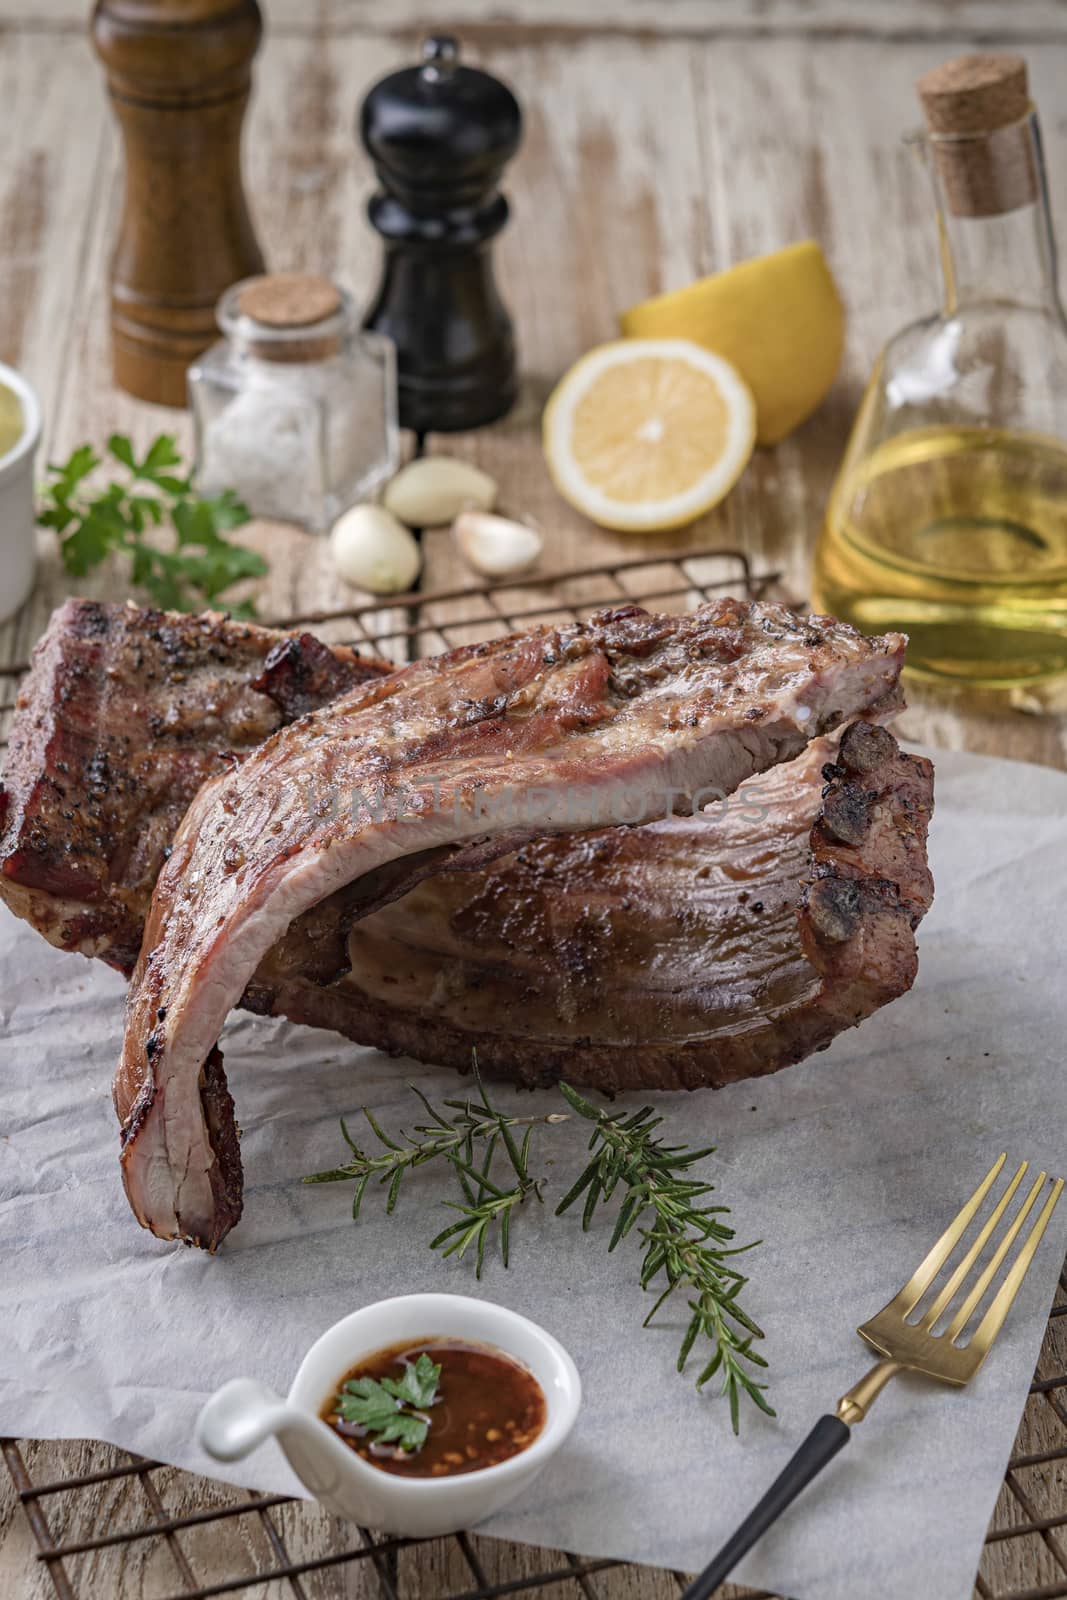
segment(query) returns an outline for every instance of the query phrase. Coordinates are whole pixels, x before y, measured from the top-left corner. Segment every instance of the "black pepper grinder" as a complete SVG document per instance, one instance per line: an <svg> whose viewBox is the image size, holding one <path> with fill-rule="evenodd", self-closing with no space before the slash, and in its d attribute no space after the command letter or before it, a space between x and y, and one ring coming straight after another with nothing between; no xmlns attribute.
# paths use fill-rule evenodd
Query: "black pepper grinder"
<svg viewBox="0 0 1067 1600"><path fill-rule="evenodd" d="M516 153L521 137L521 112L513 93L494 76L459 63L459 44L450 36L435 36L424 43L422 66L404 68L379 81L367 94L360 114L360 134L382 186L368 202L369 221L386 242L383 276L364 325L390 337L397 347L400 424L417 432L465 430L487 424L509 411L517 392L513 327L495 287L489 245L506 223L510 208L497 186L504 165Z"/></svg>

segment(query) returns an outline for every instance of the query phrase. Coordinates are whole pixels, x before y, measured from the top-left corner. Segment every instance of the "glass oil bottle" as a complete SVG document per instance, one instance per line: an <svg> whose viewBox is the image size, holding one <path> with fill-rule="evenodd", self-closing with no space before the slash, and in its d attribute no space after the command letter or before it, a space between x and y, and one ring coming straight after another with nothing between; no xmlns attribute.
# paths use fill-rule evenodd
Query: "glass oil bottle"
<svg viewBox="0 0 1067 1600"><path fill-rule="evenodd" d="M934 184L945 288L943 310L900 331L883 350L868 386L831 496L813 578L814 605L871 633L897 627L911 636L907 663L924 677L994 687L1036 683L1067 674L1067 321L1057 293L1054 246L1037 116L1029 101L1025 62L1011 56L967 56L929 72L918 83L928 131L917 138Z"/></svg>

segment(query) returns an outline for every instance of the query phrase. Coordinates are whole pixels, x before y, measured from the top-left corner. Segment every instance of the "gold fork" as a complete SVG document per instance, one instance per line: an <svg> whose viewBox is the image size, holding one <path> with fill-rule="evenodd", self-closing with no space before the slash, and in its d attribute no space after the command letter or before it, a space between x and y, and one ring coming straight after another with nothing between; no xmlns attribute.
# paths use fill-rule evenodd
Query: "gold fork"
<svg viewBox="0 0 1067 1600"><path fill-rule="evenodd" d="M835 1414L823 1415L770 1489L719 1553L683 1593L682 1600L707 1600L747 1551L849 1439L851 1427L862 1421L889 1380L902 1370L911 1370L953 1385L965 1385L974 1377L989 1351L1022 1284L1064 1186L1064 1179L1055 1179L1042 1208L982 1318L965 1344L957 1343L992 1284L1040 1196L1048 1175L1041 1171L979 1272L970 1280L983 1252L990 1244L1030 1165L1021 1163L967 1251L918 1318L909 1320L978 1212L1004 1166L1007 1156L1002 1153L975 1191L899 1293L858 1332L882 1357L838 1402ZM935 1332L961 1291L965 1294L947 1325Z"/></svg>

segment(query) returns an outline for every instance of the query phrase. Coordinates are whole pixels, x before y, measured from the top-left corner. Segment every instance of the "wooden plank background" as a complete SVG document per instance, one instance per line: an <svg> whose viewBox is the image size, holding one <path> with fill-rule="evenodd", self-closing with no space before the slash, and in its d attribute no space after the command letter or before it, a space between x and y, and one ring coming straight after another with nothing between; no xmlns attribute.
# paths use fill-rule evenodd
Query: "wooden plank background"
<svg viewBox="0 0 1067 1600"><path fill-rule="evenodd" d="M900 138L918 120L913 81L924 68L975 43L1024 47L1044 125L1054 207L1067 228L1067 10L1056 0L598 0L454 0L447 8L408 0L273 0L246 136L247 185L270 265L329 272L365 296L377 272L379 249L363 218L371 175L351 133L358 100L377 75L410 58L427 27L459 26L472 57L510 80L526 107L527 137L508 184L515 215L497 250L501 286L518 324L524 379L520 405L503 424L468 437L430 440L430 447L467 455L498 477L505 505L538 516L546 534L546 570L675 546L741 545L757 564L781 567L791 594L804 596L810 553L851 416L881 340L937 299L936 243L924 178ZM548 480L537 443L538 412L554 379L583 349L615 334L616 311L642 297L810 234L822 241L849 311L846 357L830 398L811 422L773 451L760 452L727 503L680 536L625 537L596 530L559 500ZM42 396L49 459L119 428L143 442L164 426L189 442L188 418L119 395L109 384L107 266L121 198L121 152L86 35L85 0L0 0L0 357L23 368ZM1015 706L915 694L902 728L911 737L1067 766L1067 709L1027 697ZM344 603L320 539L261 522L248 535L272 560L260 607L267 618ZM88 1595L149 1597L175 1589L177 1576L161 1540L79 1560ZM51 1592L25 1524L0 1472L0 1593L12 1600L42 1600ZM983 1568L986 1594L1058 1581L1053 1531L990 1547ZM0 663L24 660L55 602L69 591L50 536L42 536L42 578L29 605L0 631ZM144 1515L137 1478L52 1507L56 1531L71 1536ZM263 1527L250 1518L194 1539L201 1576L267 1558ZM1002 1513L1020 1519L1020 1494L1047 1517L1067 1506L1061 1465L1022 1468ZM1053 1393L1030 1404L1018 1450L1024 1458L1062 1445L1067 1419ZM278 1512L292 1550L325 1553L347 1534L328 1519ZM104 1446L30 1446L36 1476L60 1476L106 1459ZM427 535L427 587L473 583L441 531ZM423 1553L405 1560L413 1596L472 1586L470 1574L441 1570ZM675 1596L672 1578L633 1571L600 1581L603 1596ZM157 1476L169 1511L229 1492L169 1471ZM510 1578L545 1556L480 1540L481 1559ZM361 1595L371 1576L332 1574L307 1582L308 1596ZM1046 1344L1042 1371L1067 1366L1064 1334ZM83 592L116 592L113 573L79 584Z"/></svg>
<svg viewBox="0 0 1067 1600"><path fill-rule="evenodd" d="M774 37L790 32L816 37L838 34L889 39L964 37L970 44L1010 39L1061 41L1063 33L1063 0L492 0L450 0L444 5L438 0L260 0L273 29L301 33L329 31L396 35L409 28L471 27L508 31L547 29L618 34L633 31L668 35ZM0 0L0 22L37 32L62 28L82 31L89 7L85 0Z"/></svg>

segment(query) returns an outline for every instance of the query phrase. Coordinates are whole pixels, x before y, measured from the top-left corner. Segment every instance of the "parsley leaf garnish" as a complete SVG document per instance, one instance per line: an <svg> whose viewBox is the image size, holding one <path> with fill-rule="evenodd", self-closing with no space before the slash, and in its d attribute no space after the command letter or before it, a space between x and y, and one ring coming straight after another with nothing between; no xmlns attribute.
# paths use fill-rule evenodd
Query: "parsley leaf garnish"
<svg viewBox="0 0 1067 1600"><path fill-rule="evenodd" d="M42 487L38 523L56 530L65 569L80 578L117 551L130 557L130 578L161 608L186 611L204 608L241 580L265 575L268 566L260 554L225 538L225 533L249 521L249 510L231 489L209 498L198 495L172 435L159 434L139 460L129 438L115 433L107 440L106 453L126 474L93 495L84 483L105 462L88 443L74 450L65 463L48 465L49 481ZM228 608L236 615L254 615L254 605L248 602ZM171 533L170 546L158 535Z"/></svg>
<svg viewBox="0 0 1067 1600"><path fill-rule="evenodd" d="M415 1453L424 1445L431 1421L419 1412L435 1403L441 1368L423 1351L414 1363L404 1363L403 1377L378 1379L366 1377L347 1380L338 1397L335 1410L344 1421L362 1425L382 1443L396 1443L406 1452Z"/></svg>
<svg viewBox="0 0 1067 1600"><path fill-rule="evenodd" d="M405 1362L403 1376L398 1379L386 1377L381 1380L382 1386L402 1404L418 1407L426 1407L433 1404L437 1396L437 1387L442 1366L433 1362L426 1353L422 1352L414 1363Z"/></svg>

